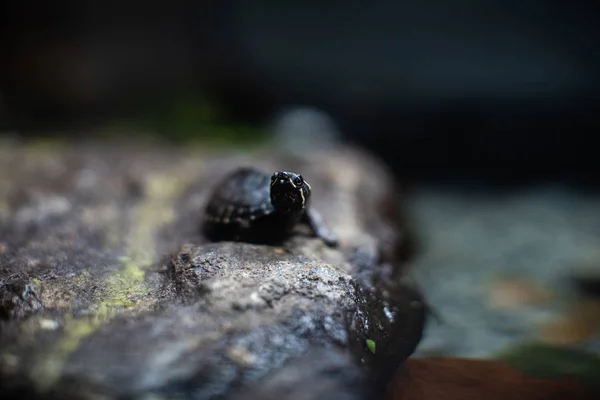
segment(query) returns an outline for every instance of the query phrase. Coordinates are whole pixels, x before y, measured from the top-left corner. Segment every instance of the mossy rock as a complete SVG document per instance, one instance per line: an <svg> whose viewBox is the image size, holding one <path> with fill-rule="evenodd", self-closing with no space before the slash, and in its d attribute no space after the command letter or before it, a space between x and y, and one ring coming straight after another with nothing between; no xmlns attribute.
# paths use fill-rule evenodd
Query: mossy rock
<svg viewBox="0 0 600 400"><path fill-rule="evenodd" d="M224 398L239 390L257 394L301 392L311 398L329 397L323 391L339 390L351 398L363 398L384 387L398 365L411 354L421 337L425 317L419 293L400 278L406 234L395 208L398 197L391 174L374 159L352 148L316 149L300 157L260 148L241 154L221 153L187 145L178 147L139 142L35 143L6 142L0 145L0 302L3 317L0 321L0 397L80 399L85 398ZM199 226L203 206L214 185L232 169L249 164L269 170L298 170L312 184L312 202L341 241L339 249L331 249L301 230L278 247L231 242L209 243L201 236ZM297 373L292 380L272 379L280 368ZM368 350L366 338L377 343L375 354ZM311 368L319 354L324 355L317 368Z"/></svg>

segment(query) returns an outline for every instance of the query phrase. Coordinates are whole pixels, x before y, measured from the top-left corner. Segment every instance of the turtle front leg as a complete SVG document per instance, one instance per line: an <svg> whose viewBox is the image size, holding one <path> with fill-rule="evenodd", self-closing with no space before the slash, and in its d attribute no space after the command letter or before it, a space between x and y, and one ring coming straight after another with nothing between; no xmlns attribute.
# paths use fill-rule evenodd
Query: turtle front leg
<svg viewBox="0 0 600 400"><path fill-rule="evenodd" d="M338 238L326 225L320 213L313 209L307 209L303 215L303 221L307 223L310 228L315 236L320 238L327 246L332 247L337 247L338 243Z"/></svg>

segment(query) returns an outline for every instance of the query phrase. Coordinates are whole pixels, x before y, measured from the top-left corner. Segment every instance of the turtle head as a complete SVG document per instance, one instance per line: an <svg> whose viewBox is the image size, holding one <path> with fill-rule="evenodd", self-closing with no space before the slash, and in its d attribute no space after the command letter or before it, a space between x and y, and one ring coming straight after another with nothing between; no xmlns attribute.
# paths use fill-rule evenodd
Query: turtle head
<svg viewBox="0 0 600 400"><path fill-rule="evenodd" d="M299 211L303 209L307 206L311 191L310 185L305 181L301 175L293 172L276 172L271 176L270 191L271 203L277 211L284 212L288 212Z"/></svg>

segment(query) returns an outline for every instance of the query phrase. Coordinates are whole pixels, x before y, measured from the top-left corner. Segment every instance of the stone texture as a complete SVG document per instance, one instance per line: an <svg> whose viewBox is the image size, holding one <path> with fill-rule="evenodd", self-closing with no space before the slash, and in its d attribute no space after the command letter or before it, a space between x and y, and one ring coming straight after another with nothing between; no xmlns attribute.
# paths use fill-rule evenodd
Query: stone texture
<svg viewBox="0 0 600 400"><path fill-rule="evenodd" d="M322 398L325 393L338 392L342 398L364 398L380 394L398 365L411 354L421 337L426 309L411 282L400 277L410 242L397 209L397 193L390 175L377 161L351 147L312 151L303 156L264 148L242 153L222 153L198 147L173 148L135 143L103 144L21 143L4 141L0 146L0 394L64 399L161 398L225 398L230 397L289 398L301 392L305 399ZM223 175L240 165L255 165L269 170L284 169L300 171L313 187L312 205L319 209L341 240L340 249L330 249L301 230L279 247L228 242L208 243L199 234L199 216L208 194ZM365 339L376 341L375 355L366 348Z"/></svg>

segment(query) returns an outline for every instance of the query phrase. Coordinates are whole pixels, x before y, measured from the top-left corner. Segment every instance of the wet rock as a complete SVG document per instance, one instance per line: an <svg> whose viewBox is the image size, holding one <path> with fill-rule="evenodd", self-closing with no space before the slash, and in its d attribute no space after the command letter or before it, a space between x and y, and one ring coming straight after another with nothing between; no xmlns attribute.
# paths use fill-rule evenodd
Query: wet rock
<svg viewBox="0 0 600 400"><path fill-rule="evenodd" d="M319 150L295 157L263 148L241 155L207 153L199 149L89 143L76 145L3 143L0 147L0 291L0 396L71 399L96 398L226 398L246 393L257 398L290 398L301 392L304 398L318 398L333 390L342 398L366 398L381 393L397 366L412 353L420 339L424 323L424 308L418 291L407 280L400 279L408 235L389 199L398 196L389 173L370 157L351 148ZM313 187L312 205L320 210L329 226L340 236L340 247L333 250L301 229L279 247L233 242L208 243L199 233L200 212L215 184L232 169L242 165L300 171ZM366 339L376 342L376 352L367 349Z"/></svg>

